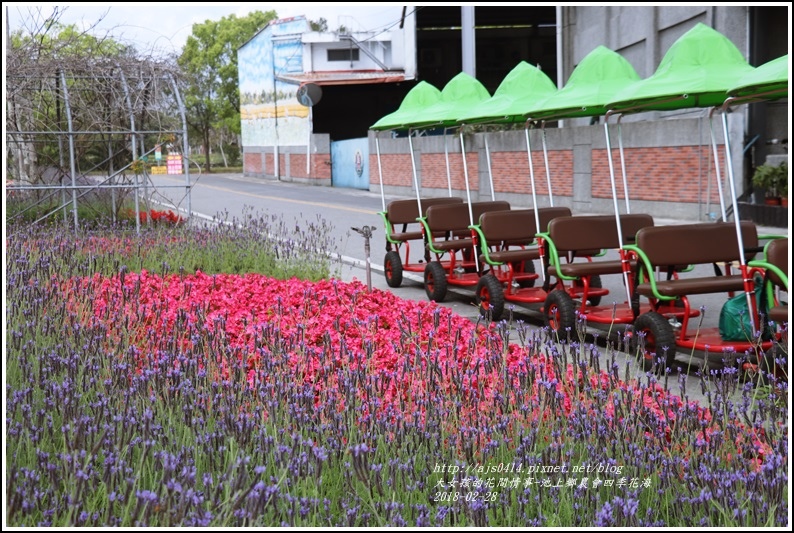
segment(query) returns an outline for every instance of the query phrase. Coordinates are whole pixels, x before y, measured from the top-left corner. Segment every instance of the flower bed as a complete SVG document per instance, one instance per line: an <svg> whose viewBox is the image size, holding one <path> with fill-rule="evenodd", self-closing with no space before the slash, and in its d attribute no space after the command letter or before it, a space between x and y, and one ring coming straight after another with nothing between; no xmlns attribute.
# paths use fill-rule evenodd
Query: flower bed
<svg viewBox="0 0 794 533"><path fill-rule="evenodd" d="M7 521L11 526L433 526L742 526L787 525L788 407L745 384L741 402L727 400L738 383L730 372L714 377L712 409L679 399L649 375L640 382L624 382L617 362L599 370L597 346L554 344L545 333L522 324L474 324L433 303L402 300L391 293L339 281L278 280L260 274L154 274L148 271L82 275L48 254L12 240L9 244L7 366ZM512 329L522 341L507 342Z"/></svg>

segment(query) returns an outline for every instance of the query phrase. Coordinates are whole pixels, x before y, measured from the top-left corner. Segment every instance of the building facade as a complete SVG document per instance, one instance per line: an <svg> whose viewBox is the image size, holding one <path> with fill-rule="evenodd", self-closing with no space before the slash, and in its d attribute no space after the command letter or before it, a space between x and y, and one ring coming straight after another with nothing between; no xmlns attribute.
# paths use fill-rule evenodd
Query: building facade
<svg viewBox="0 0 794 533"><path fill-rule="evenodd" d="M403 97L420 80L431 80L438 88L461 71L461 7L451 7L407 8L406 25L390 40L392 48L411 52L404 42L414 42L413 65L405 56L381 54L368 70L380 81L365 84L348 74L344 82L334 83L328 51L343 41L338 36L304 35L302 73L280 74L281 81L291 75L293 92L303 83L322 83L323 100L306 112L313 117L292 143L279 138L278 150L263 137L252 143L244 134L245 174L264 178L361 188L391 196L415 196L415 179L424 196L464 195L466 168L473 199L508 199L514 206L565 205L580 213L612 213L613 201L603 118L566 119L529 132L536 195L534 199L524 130L489 127L465 133L462 147L460 136L422 135L413 139L414 163L405 137L371 131L367 127L398 108ZM578 63L597 46L605 46L627 58L642 79L651 76L672 44L697 24L704 24L726 36L753 67L789 52L790 4L773 6L567 6L540 8L475 8L476 72L483 72L491 94L510 67L523 60L540 67L562 88ZM631 209L684 220L709 220L720 216L720 200L711 141L714 132L722 152L722 124L709 118L709 110L696 108L676 111L635 113L621 117L620 129ZM751 169L770 158L786 157L790 113L787 100L736 107L728 118L737 193L749 201ZM364 143L350 153L334 151L337 144L363 138ZM355 167L360 180L351 185L340 177L344 167ZM312 44L312 66L306 66L307 45ZM352 67L353 56L348 53L343 59ZM724 176L726 161L717 159ZM356 40L345 40L354 49ZM273 128L277 113L267 127ZM369 55L360 50L358 59Z"/></svg>

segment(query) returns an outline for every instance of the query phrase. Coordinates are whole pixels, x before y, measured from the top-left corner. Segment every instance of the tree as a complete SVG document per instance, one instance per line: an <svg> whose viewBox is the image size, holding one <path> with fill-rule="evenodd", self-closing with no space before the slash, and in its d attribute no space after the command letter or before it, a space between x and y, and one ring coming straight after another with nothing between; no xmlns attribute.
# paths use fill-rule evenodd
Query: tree
<svg viewBox="0 0 794 533"><path fill-rule="evenodd" d="M327 21L324 17L320 17L317 21L309 21L310 23L311 30L317 32L327 32L328 28Z"/></svg>
<svg viewBox="0 0 794 533"><path fill-rule="evenodd" d="M178 61L186 77L184 99L190 128L201 137L204 150L206 171L211 171L210 150L213 129L217 128L236 135L240 134L240 103L237 54L238 49L260 31L272 20L277 18L276 11L255 11L242 18L233 14L216 21L207 20L203 23L193 25L192 33L188 38Z"/></svg>
<svg viewBox="0 0 794 533"><path fill-rule="evenodd" d="M114 73L124 70L138 74L147 69L147 60L139 56L135 49L98 30L96 24L83 31L59 21L65 10L56 6L48 14L40 8L30 8L21 28L10 33L6 52L7 106L6 128L9 134L8 151L12 174L23 181L37 183L42 179L42 170L59 169L57 174L64 173L69 166L66 156L66 137L60 134L67 129L65 96L61 76L66 80L73 131L118 130L130 121L125 114L126 109L118 96L120 89L114 86ZM97 168L107 163L108 155L107 145L97 142L94 136L81 133L74 136L74 155L80 168ZM111 143L110 136L102 140Z"/></svg>

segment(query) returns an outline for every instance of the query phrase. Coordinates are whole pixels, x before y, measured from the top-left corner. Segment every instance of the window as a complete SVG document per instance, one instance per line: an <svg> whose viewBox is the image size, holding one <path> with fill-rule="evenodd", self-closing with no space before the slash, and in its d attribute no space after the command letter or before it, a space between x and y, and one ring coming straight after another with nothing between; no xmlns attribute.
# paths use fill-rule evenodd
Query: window
<svg viewBox="0 0 794 533"><path fill-rule="evenodd" d="M359 61L359 49L355 48L356 49L328 49L327 54L328 61Z"/></svg>

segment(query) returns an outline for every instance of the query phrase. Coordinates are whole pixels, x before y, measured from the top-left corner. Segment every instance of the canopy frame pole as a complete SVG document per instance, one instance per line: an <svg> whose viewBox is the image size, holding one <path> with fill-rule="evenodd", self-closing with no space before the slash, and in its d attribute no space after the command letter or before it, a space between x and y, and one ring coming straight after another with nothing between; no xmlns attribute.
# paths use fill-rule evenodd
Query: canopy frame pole
<svg viewBox="0 0 794 533"><path fill-rule="evenodd" d="M612 111L608 111L605 115L604 127L611 187L613 199L613 205L615 214L620 258L622 266L622 270L627 297L627 302L631 303L631 285L629 279L630 266L627 253L624 248L624 244L617 195L615 173L609 131L608 121ZM626 188L626 197L628 197Z"/></svg>
<svg viewBox="0 0 794 533"><path fill-rule="evenodd" d="M748 307L751 311L750 316L753 332L759 331L759 322L758 311L754 296L754 286L750 271L746 262L737 198L735 187L735 176L732 162L728 123L728 115L727 110L729 106L728 99L722 107L722 121L723 127L727 174L730 188L734 222L736 233L740 264L740 268L743 280Z"/></svg>
<svg viewBox="0 0 794 533"><path fill-rule="evenodd" d="M715 178L717 186L720 204L722 219L723 222L728 222L721 176L721 169L719 159L719 152L713 125L713 114L718 108L714 107L709 112L709 125L712 147L713 158L715 167Z"/></svg>
<svg viewBox="0 0 794 533"><path fill-rule="evenodd" d="M537 201L535 185L534 171L530 138L529 131L530 124L533 120L529 119L525 122L525 135L527 150L530 180L536 226L538 232L541 231ZM545 284L546 278L546 272L541 268L542 280Z"/></svg>
<svg viewBox="0 0 794 533"><path fill-rule="evenodd" d="M413 177L414 184L416 191L418 210L420 217L423 213L422 209L420 191L419 189L418 176L415 158L414 148L412 140L413 129L409 127L408 134L409 146L411 158Z"/></svg>
<svg viewBox="0 0 794 533"><path fill-rule="evenodd" d="M459 132L464 173L464 178L467 197L469 215L470 225L474 225L472 202L470 193L468 168L467 164L463 129L461 128ZM473 253L475 260L475 265L478 273L480 271L478 254L475 246ZM472 230L472 235L476 243L476 235L474 230Z"/></svg>
<svg viewBox="0 0 794 533"><path fill-rule="evenodd" d="M384 213L386 210L385 197L385 193L384 189L382 168L379 141L379 132L375 131L375 137L376 155L377 159L379 179L382 204L382 209Z"/></svg>
<svg viewBox="0 0 794 533"><path fill-rule="evenodd" d="M493 177L491 157L490 152L488 140L488 132L484 130L484 140L485 144L486 156L491 194L492 201L495 201L494 181Z"/></svg>
<svg viewBox="0 0 794 533"><path fill-rule="evenodd" d="M626 206L626 213L631 214L627 179L626 162L624 152L623 142L621 121L624 115L625 114L620 114L617 119L619 152L620 158L624 192L624 199Z"/></svg>
<svg viewBox="0 0 794 533"><path fill-rule="evenodd" d="M444 143L446 166L446 170L448 185L448 193L449 197L452 197L451 180L451 175L449 157L448 145L447 132L449 128L445 127L444 130Z"/></svg>
<svg viewBox="0 0 794 533"><path fill-rule="evenodd" d="M545 131L546 120L542 121L541 120L542 143L544 158L545 169L546 173L547 185L549 196L549 202L551 207L554 206L552 190L550 170L549 162L548 157L547 146L546 129Z"/></svg>

